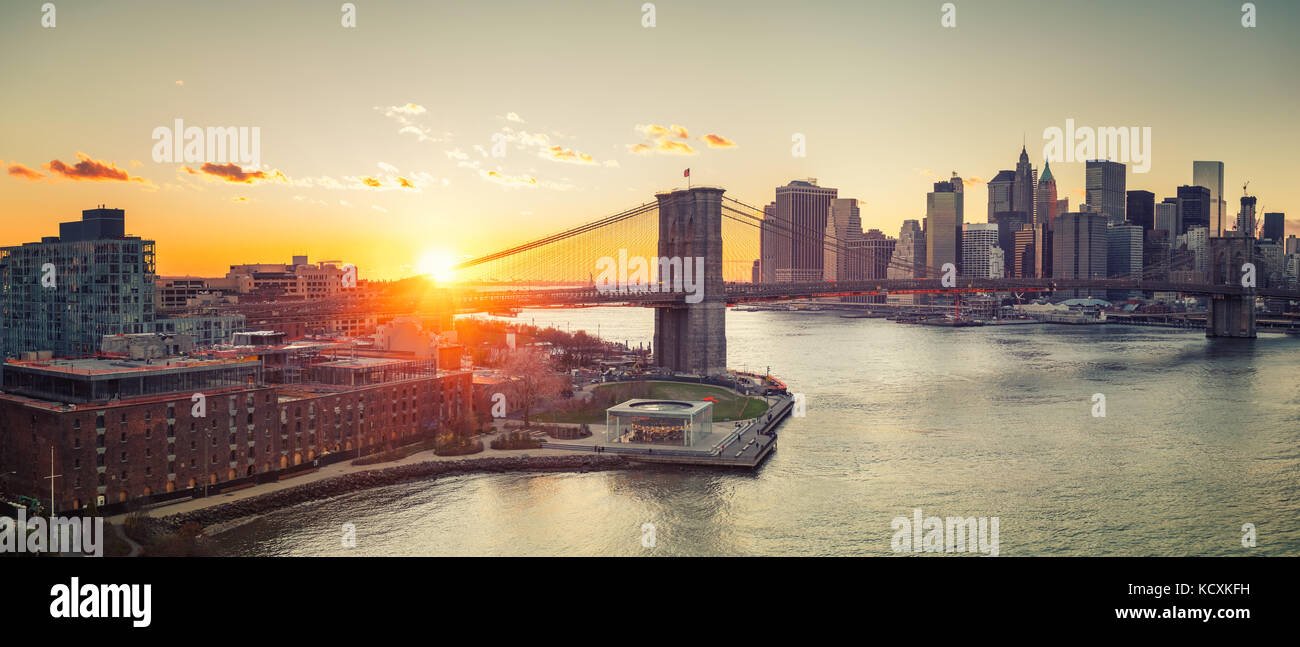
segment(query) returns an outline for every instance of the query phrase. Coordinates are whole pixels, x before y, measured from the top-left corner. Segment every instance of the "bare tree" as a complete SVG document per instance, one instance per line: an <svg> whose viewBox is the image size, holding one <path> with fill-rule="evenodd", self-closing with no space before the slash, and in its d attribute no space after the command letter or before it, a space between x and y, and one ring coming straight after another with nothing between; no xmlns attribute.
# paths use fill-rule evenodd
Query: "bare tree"
<svg viewBox="0 0 1300 647"><path fill-rule="evenodd" d="M568 380L553 371L548 357L543 353L533 348L520 348L508 354L501 366L501 370L510 380L508 389L511 396L510 407L522 410L524 426L528 426L531 412L559 394L567 386Z"/></svg>

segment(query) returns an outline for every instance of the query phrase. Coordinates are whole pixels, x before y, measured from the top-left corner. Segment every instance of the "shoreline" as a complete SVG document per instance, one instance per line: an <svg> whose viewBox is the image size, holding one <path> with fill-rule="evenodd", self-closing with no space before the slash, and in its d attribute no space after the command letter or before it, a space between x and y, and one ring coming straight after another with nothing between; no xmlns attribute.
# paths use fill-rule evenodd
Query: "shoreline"
<svg viewBox="0 0 1300 647"><path fill-rule="evenodd" d="M323 500L357 491L446 476L516 472L584 472L632 469L643 469L649 467L616 454L571 454L563 456L493 457L430 461L352 472L238 500L211 505L189 511L158 517L159 521L173 531L190 522L197 522L206 529L215 526L213 536L229 531L262 515L299 504Z"/></svg>

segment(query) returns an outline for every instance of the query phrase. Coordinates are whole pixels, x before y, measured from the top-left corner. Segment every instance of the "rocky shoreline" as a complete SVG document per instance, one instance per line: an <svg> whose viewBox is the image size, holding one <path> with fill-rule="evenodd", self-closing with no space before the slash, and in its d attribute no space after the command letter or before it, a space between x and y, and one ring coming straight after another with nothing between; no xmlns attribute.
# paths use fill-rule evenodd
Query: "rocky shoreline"
<svg viewBox="0 0 1300 647"><path fill-rule="evenodd" d="M159 521L165 527L174 531L190 521L207 527L267 513L279 509L361 490L450 475L481 473L565 471L582 472L641 468L639 464L622 456L609 454L581 454L568 456L515 457L433 461L351 473L241 500L219 504L193 511L162 517Z"/></svg>

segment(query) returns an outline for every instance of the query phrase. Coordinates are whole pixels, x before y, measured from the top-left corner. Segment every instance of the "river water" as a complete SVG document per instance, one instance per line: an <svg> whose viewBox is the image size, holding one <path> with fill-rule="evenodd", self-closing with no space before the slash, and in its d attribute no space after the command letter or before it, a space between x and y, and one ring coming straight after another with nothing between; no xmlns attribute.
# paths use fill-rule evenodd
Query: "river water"
<svg viewBox="0 0 1300 647"><path fill-rule="evenodd" d="M217 536L221 551L232 555L692 555L892 555L893 519L923 515L997 518L1000 555L1300 555L1300 338L1266 334L1255 340L1207 340L1200 331L1114 326L1012 326L946 329L840 317L835 313L727 311L729 366L761 371L767 367L807 400L807 415L782 425L778 451L756 472L673 471L471 475L381 488L278 511ZM518 321L600 333L609 340L649 343L653 329L652 310L633 308L526 311ZM342 547L341 527L354 523L356 547ZM1256 547L1243 547L1243 523L1255 525Z"/></svg>

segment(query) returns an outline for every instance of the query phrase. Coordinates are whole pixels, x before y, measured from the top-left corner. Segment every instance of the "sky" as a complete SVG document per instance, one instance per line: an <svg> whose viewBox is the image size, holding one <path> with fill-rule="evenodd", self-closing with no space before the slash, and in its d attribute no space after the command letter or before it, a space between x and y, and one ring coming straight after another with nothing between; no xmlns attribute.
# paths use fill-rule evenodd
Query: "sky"
<svg viewBox="0 0 1300 647"><path fill-rule="evenodd" d="M1245 180L1263 211L1287 212L1287 234L1300 233L1297 132L1300 3L1284 0L1255 1L1255 28L1242 27L1242 2L1202 0L1141 1L954 0L955 27L944 27L945 10L938 1L654 2L652 28L643 1L421 2L353 0L355 27L345 27L342 1L113 2L54 0L53 28L40 1L0 3L0 165L0 246L38 240L97 204L126 210L127 232L157 241L159 274L219 276L235 263L284 263L294 254L355 264L362 278L392 279L553 233L653 200L654 192L683 185L682 171L751 205L767 204L779 184L810 177L862 202L863 225L896 236L903 219L924 217L926 191L955 171L967 180L966 222L985 221L986 180L1015 165L1023 141L1041 173L1045 128L1066 126L1151 128L1150 172L1128 172L1128 189L1150 189L1160 200L1191 180L1193 159L1225 162L1225 198L1233 213ZM209 149L193 160L155 161L155 129L171 129L178 118L188 126L259 128L260 158L220 159ZM1082 203L1084 163L1052 163L1060 196ZM804 156L793 155L796 134L804 137Z"/></svg>

